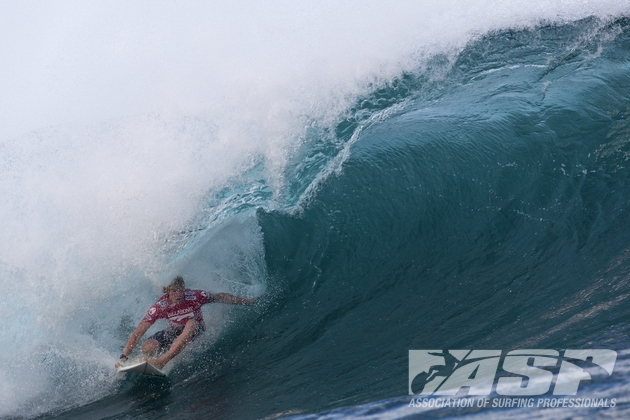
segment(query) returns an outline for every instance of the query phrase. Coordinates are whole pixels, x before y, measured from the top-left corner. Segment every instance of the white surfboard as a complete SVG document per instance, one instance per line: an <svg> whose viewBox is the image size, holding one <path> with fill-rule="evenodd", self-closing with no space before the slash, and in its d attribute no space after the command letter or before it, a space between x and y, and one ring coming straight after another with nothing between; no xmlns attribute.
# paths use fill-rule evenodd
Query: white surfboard
<svg viewBox="0 0 630 420"><path fill-rule="evenodd" d="M132 372L140 374L165 377L166 373L144 360L133 360L118 367L118 372Z"/></svg>

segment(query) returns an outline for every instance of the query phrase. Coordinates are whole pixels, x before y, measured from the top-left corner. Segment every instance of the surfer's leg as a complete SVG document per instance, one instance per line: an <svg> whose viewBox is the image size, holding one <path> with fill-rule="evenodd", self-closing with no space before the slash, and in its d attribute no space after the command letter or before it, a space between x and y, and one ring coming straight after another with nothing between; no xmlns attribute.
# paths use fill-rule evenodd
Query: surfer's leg
<svg viewBox="0 0 630 420"><path fill-rule="evenodd" d="M143 354L150 357L154 357L157 353L160 347L160 346L159 342L153 339L147 339L142 345L141 349Z"/></svg>
<svg viewBox="0 0 630 420"><path fill-rule="evenodd" d="M176 339L177 333L170 330L163 330L156 333L149 337L143 344L141 349L144 355L153 358L158 356L166 352L166 351Z"/></svg>
<svg viewBox="0 0 630 420"><path fill-rule="evenodd" d="M178 354L191 342L193 337L199 328L198 323L194 320L189 320L186 324L181 334L178 336L165 354L157 358L149 360L150 363L161 369L173 358Z"/></svg>

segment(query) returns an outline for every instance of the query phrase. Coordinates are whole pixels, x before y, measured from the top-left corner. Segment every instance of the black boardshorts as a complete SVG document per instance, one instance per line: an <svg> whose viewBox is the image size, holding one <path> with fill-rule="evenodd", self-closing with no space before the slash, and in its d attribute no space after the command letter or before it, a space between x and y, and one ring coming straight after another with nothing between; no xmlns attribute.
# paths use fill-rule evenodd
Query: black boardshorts
<svg viewBox="0 0 630 420"><path fill-rule="evenodd" d="M158 354L165 353L170 347L177 337L182 333L184 329L179 329L169 328L165 330L159 331L148 338L147 340L154 340L159 343L159 347ZM205 331L205 329L202 325L198 325L197 329L194 333L191 339L191 342L195 340L199 335Z"/></svg>

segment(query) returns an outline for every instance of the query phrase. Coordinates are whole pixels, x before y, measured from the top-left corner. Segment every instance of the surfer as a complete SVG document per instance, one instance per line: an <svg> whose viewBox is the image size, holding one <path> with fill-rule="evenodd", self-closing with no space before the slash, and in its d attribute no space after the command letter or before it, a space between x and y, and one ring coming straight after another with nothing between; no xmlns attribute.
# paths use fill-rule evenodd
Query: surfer
<svg viewBox="0 0 630 420"><path fill-rule="evenodd" d="M162 368L205 330L205 325L201 310L202 305L213 302L220 303L250 305L258 298L246 299L226 293L211 294L205 291L186 289L184 279L179 275L167 286L162 288L164 294L156 303L150 307L136 329L131 334L115 367L117 368L127 360L132 351L149 328L158 319L168 319L169 327L150 336L140 347L148 362L160 369Z"/></svg>

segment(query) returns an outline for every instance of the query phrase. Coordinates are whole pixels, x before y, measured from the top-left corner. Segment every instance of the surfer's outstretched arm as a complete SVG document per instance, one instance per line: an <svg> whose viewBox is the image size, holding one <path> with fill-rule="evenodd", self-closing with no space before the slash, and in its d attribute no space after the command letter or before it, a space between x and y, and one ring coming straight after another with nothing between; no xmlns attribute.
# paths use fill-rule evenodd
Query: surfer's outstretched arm
<svg viewBox="0 0 630 420"><path fill-rule="evenodd" d="M120 364L120 363L125 361L127 357L126 356L129 356L142 337L150 327L151 323L147 322L143 319L139 324L137 328L131 334L123 350L120 361L116 365L117 368ZM123 358L122 355L126 357Z"/></svg>
<svg viewBox="0 0 630 420"><path fill-rule="evenodd" d="M214 295L214 302L221 303L234 304L249 305L253 303L258 299L257 297L248 299L236 296L226 293L218 293Z"/></svg>

